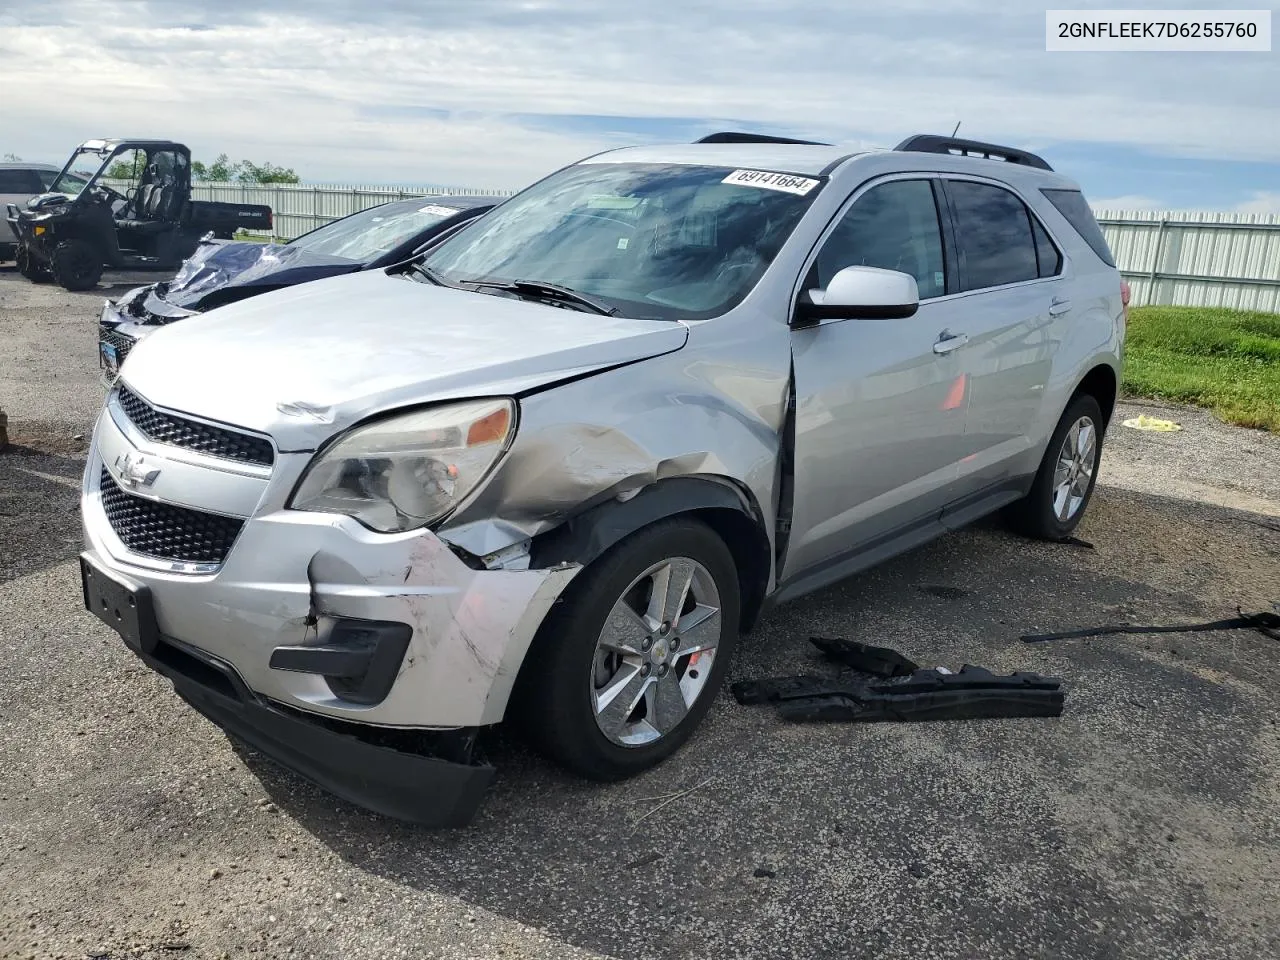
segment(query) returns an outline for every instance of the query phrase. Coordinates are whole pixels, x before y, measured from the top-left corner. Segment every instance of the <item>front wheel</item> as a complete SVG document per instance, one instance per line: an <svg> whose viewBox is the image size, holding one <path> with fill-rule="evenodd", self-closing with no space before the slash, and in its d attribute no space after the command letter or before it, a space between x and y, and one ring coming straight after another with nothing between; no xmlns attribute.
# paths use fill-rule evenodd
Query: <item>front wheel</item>
<svg viewBox="0 0 1280 960"><path fill-rule="evenodd" d="M1098 401L1092 395L1081 395L1074 398L1065 411L1050 440L1029 494L1011 508L1011 517L1016 527L1025 534L1039 539L1060 540L1067 538L1080 523L1095 487L1104 431L1104 421Z"/></svg>
<svg viewBox="0 0 1280 960"><path fill-rule="evenodd" d="M20 243L17 248L15 256L17 267L20 274L31 282L40 283L48 282L51 278L48 268L39 262L31 253L30 248L24 243Z"/></svg>
<svg viewBox="0 0 1280 960"><path fill-rule="evenodd" d="M706 713L720 688L739 629L739 581L731 552L712 530L696 520L677 518L650 526L622 541L580 574L543 624L522 669L514 707L520 723L546 755L583 777L604 781L623 779L656 765L683 745Z"/></svg>
<svg viewBox="0 0 1280 960"><path fill-rule="evenodd" d="M103 272L103 266L101 258L93 246L82 240L71 239L60 242L53 251L50 261L54 279L59 285L70 291L77 292L93 289L97 284Z"/></svg>

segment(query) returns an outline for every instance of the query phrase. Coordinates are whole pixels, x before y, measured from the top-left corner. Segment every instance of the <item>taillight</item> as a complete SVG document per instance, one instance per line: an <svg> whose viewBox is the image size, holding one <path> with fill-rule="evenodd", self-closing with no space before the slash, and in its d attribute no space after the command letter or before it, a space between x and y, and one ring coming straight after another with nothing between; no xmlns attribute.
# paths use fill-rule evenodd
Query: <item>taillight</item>
<svg viewBox="0 0 1280 960"><path fill-rule="evenodd" d="M1126 324L1128 320L1128 312L1131 293L1129 284L1122 277L1121 282L1121 289L1122 311Z"/></svg>

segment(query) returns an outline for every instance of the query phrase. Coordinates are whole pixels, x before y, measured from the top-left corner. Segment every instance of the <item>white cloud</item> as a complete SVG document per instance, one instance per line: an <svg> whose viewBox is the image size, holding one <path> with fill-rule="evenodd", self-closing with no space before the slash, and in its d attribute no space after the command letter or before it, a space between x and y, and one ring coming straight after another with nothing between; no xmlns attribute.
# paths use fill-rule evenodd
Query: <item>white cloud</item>
<svg viewBox="0 0 1280 960"><path fill-rule="evenodd" d="M1068 141L1125 144L1174 155L1273 161L1280 153L1280 124L1274 99L1280 68L1273 56L1045 54L1043 10L996 11L976 0L913 0L899 5L813 0L658 0L632 5L582 0L385 0L357 5L319 0L225 0L209 15L185 0L20 0L0 17L0 90L40 93L0 98L0 149L56 159L87 136L142 134L183 138L201 158L221 152L288 165L313 178L515 186L586 153L636 138L568 119L578 115L665 118L727 117L833 140L865 139L891 144L911 132L949 131L958 119L970 137L1046 145Z"/></svg>
<svg viewBox="0 0 1280 960"><path fill-rule="evenodd" d="M1234 212L1249 214L1273 214L1280 215L1280 191L1254 191L1250 199L1238 204L1233 208Z"/></svg>
<svg viewBox="0 0 1280 960"><path fill-rule="evenodd" d="M1169 209L1169 204L1157 198L1139 194L1127 194L1111 197L1089 198L1091 206L1095 209L1110 211L1131 211L1164 210Z"/></svg>

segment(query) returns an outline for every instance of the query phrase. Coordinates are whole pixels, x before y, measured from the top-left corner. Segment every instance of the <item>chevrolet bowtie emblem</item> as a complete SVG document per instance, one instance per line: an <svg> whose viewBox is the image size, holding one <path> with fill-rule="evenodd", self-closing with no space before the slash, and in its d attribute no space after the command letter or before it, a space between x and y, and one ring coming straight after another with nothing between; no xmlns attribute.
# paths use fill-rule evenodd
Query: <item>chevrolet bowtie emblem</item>
<svg viewBox="0 0 1280 960"><path fill-rule="evenodd" d="M119 479L124 485L134 489L152 486L160 474L160 470L151 466L141 454L127 453L116 458L115 465L119 473Z"/></svg>

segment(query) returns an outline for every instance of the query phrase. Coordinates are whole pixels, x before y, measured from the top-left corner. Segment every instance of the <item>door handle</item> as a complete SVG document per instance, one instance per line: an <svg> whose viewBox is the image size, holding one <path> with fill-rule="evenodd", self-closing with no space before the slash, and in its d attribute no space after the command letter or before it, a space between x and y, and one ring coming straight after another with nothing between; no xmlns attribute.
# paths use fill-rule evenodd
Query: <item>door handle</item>
<svg viewBox="0 0 1280 960"><path fill-rule="evenodd" d="M933 346L933 353L940 355L945 355L965 345L969 339L968 334L954 334L944 329Z"/></svg>
<svg viewBox="0 0 1280 960"><path fill-rule="evenodd" d="M1071 308L1071 303L1070 299L1064 298L1054 298L1051 302L1048 310L1049 316L1058 316L1068 312Z"/></svg>

